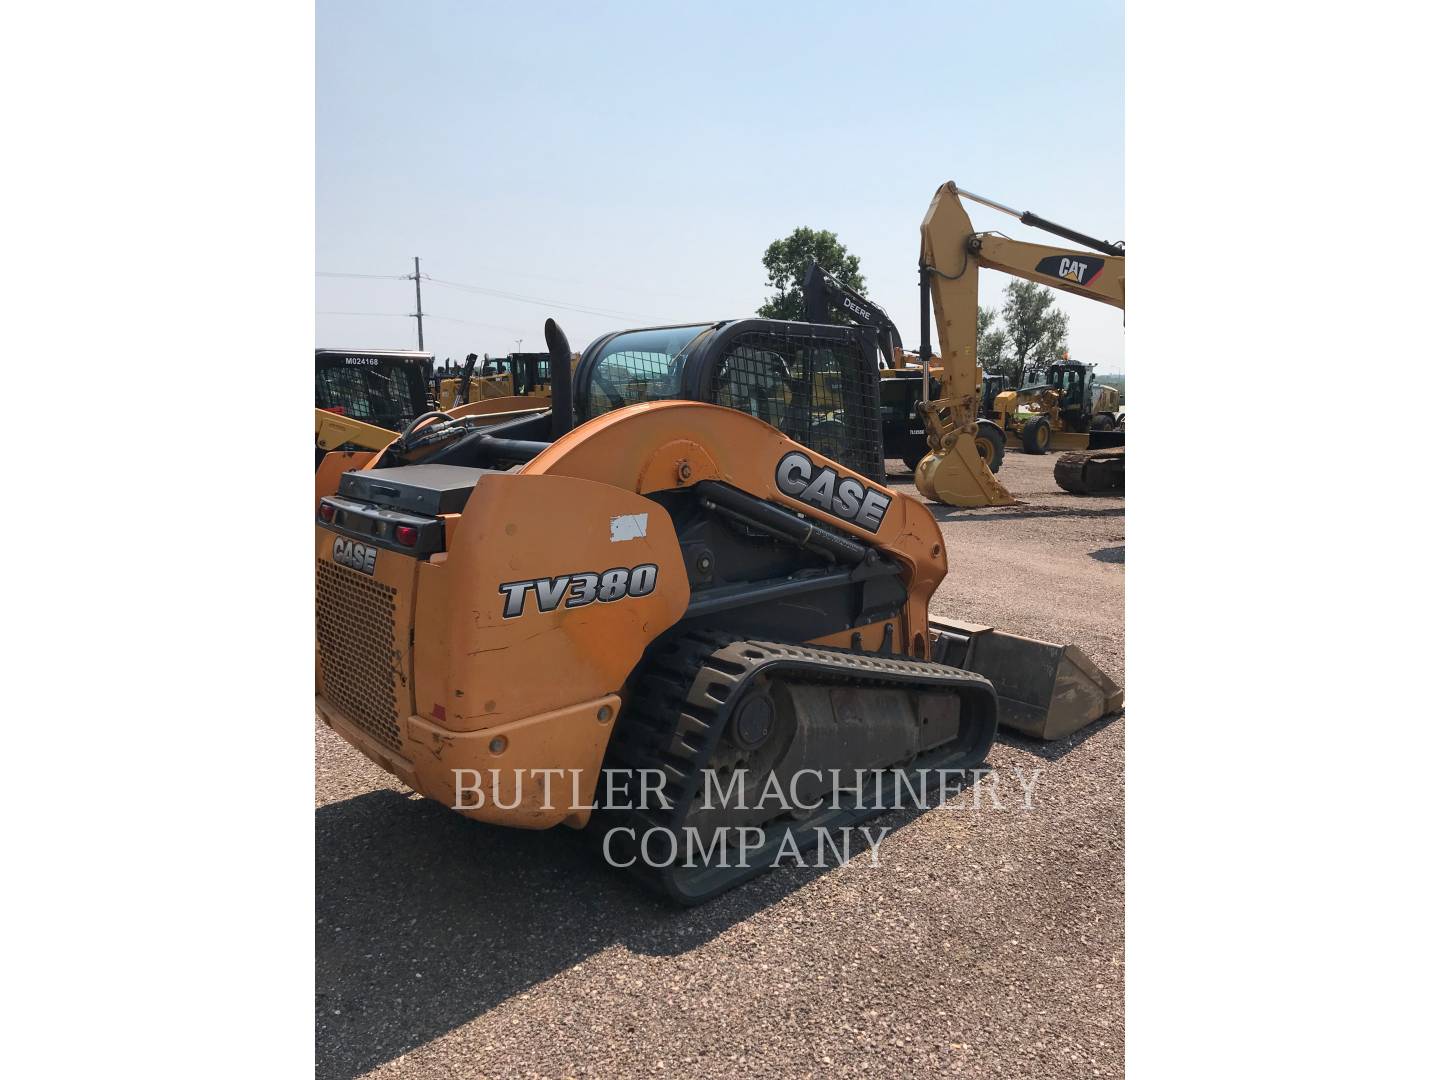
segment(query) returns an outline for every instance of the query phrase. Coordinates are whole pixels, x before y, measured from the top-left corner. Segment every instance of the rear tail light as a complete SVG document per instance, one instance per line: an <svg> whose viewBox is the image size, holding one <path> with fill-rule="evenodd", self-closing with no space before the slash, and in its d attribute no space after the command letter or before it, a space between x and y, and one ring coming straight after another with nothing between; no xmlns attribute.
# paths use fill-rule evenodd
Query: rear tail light
<svg viewBox="0 0 1440 1080"><path fill-rule="evenodd" d="M418 538L418 531L414 526L396 525L394 532L395 540L401 545L414 547Z"/></svg>
<svg viewBox="0 0 1440 1080"><path fill-rule="evenodd" d="M344 416L346 413L346 409L342 406L336 406L332 407L325 407L320 410Z"/></svg>
<svg viewBox="0 0 1440 1080"><path fill-rule="evenodd" d="M332 523L335 516L335 507L326 503L322 503L319 508L319 514L322 520L327 523Z"/></svg>

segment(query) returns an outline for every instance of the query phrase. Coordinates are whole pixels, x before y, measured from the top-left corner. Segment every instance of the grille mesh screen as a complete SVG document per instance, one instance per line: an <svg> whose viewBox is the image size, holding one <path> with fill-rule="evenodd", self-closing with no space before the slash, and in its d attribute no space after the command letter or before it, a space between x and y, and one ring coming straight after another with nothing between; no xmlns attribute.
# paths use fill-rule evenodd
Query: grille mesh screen
<svg viewBox="0 0 1440 1080"><path fill-rule="evenodd" d="M594 375L590 391L589 415L599 415L609 410L648 401L671 399L677 396L675 364L665 352L628 350L608 354Z"/></svg>
<svg viewBox="0 0 1440 1080"><path fill-rule="evenodd" d="M858 340L846 342L791 333L757 331L737 335L715 372L710 401L753 415L821 454L876 481L884 483L877 381Z"/></svg>
<svg viewBox="0 0 1440 1080"><path fill-rule="evenodd" d="M403 681L402 658L395 647L394 628L396 590L360 573L318 559L317 564L317 642L325 696L363 730L390 749L400 751L401 743L395 704L397 683Z"/></svg>
<svg viewBox="0 0 1440 1080"><path fill-rule="evenodd" d="M316 366L316 407L343 409L343 414L391 430L401 430L423 410L425 403L425 389L419 370L402 365L380 365L376 366Z"/></svg>

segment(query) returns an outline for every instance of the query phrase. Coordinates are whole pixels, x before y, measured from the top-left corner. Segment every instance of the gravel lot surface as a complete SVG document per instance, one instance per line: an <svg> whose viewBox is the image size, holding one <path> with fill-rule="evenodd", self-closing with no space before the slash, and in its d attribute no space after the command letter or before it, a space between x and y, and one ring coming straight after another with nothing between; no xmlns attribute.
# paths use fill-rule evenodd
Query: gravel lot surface
<svg viewBox="0 0 1440 1080"><path fill-rule="evenodd" d="M1123 1073L1123 728L1120 718L1049 745L1002 733L989 758L996 788L965 791L937 810L892 812L872 823L894 831L840 868L781 868L697 910L676 911L652 899L589 854L571 830L532 833L482 826L416 797L317 724L317 1058L320 1077L838 1076L1113 1077ZM1050 475L1054 459L1009 453L999 476L1025 505L968 511L932 506L945 534L951 569L932 606L933 612L1079 646L1123 685L1124 500L1061 494ZM908 474L896 474L891 485L913 494ZM1021 778L1033 787L1032 809L1025 810Z"/></svg>

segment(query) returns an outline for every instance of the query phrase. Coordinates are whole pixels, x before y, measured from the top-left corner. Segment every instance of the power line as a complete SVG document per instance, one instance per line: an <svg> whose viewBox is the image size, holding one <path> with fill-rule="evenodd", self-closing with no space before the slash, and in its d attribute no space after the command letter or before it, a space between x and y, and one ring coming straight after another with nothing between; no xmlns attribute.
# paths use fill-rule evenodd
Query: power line
<svg viewBox="0 0 1440 1080"><path fill-rule="evenodd" d="M383 275L337 272L316 271L316 277L347 278L379 279L388 280L410 280L412 275Z"/></svg>
<svg viewBox="0 0 1440 1080"><path fill-rule="evenodd" d="M635 320L643 320L644 316L633 313L612 311L557 301L550 299L526 296L469 284L434 278L427 274L425 278L436 284L465 291L514 301L626 321Z"/></svg>
<svg viewBox="0 0 1440 1080"><path fill-rule="evenodd" d="M658 290L647 287L637 288L607 281L607 288L614 290L625 291L652 296L664 296L690 300L705 301L707 298L695 294ZM566 285L584 285L574 279L564 279L549 275L529 273L509 269L483 268L512 277L528 278ZM394 280L411 280L413 275L387 275L316 271L316 277ZM435 280L426 274L426 280ZM483 287L469 286L478 289Z"/></svg>
<svg viewBox="0 0 1440 1080"><path fill-rule="evenodd" d="M437 285L465 292L553 309L578 313L611 321L630 323L644 322L646 317L638 314L563 302L548 298L530 296L468 283L435 278L419 271L419 259L415 259L415 273L404 275L383 275L320 271L315 272L318 277L349 278L380 280L413 280L416 284L416 311L405 316L417 319L417 331L423 352L423 314L420 298L420 280L427 280ZM515 330L494 324L475 322L470 325L498 329ZM322 312L322 314L375 314L367 313ZM467 322L453 317L445 317L448 321Z"/></svg>
<svg viewBox="0 0 1440 1080"><path fill-rule="evenodd" d="M355 316L394 317L403 317L408 318L412 316L408 313L364 312L340 311L315 311L319 315Z"/></svg>
<svg viewBox="0 0 1440 1080"><path fill-rule="evenodd" d="M428 319L438 319L444 321L514 333L523 331L519 328L507 325L493 324L443 315L428 311L425 316ZM316 315L412 318L414 313L370 312L332 311L315 311Z"/></svg>
<svg viewBox="0 0 1440 1080"><path fill-rule="evenodd" d="M510 332L524 332L515 327L487 323L434 314L435 313L427 313L427 318L435 319L467 325Z"/></svg>

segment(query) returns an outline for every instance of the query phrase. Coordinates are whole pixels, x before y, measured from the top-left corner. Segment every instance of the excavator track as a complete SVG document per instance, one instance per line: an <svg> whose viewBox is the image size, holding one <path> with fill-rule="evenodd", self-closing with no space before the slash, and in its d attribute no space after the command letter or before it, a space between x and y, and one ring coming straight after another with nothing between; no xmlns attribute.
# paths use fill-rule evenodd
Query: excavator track
<svg viewBox="0 0 1440 1080"><path fill-rule="evenodd" d="M923 770L966 770L983 763L997 731L996 691L983 676L938 663L806 645L744 640L717 633L691 633L657 644L637 675L606 755L605 767L624 795L613 805L602 779L600 806L588 829L609 860L679 904L700 904L766 870L780 853L812 852L826 830L833 846L839 832L901 805L898 770L908 774L907 796L936 778ZM762 792L776 783L787 795L767 800Z"/></svg>
<svg viewBox="0 0 1440 1080"><path fill-rule="evenodd" d="M1066 452L1058 456L1054 468L1054 477L1058 485L1067 492L1080 495L1124 493L1124 447L1114 449Z"/></svg>

